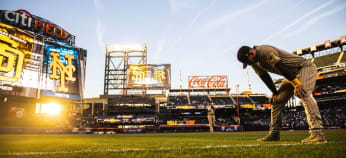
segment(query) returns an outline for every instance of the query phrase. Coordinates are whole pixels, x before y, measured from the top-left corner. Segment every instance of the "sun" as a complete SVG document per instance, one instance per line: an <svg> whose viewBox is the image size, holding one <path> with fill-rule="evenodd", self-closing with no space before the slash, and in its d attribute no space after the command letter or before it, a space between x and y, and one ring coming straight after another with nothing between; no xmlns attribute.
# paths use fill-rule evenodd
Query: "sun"
<svg viewBox="0 0 346 158"><path fill-rule="evenodd" d="M44 113L52 115L56 115L60 113L61 109L61 105L60 105L56 103L51 103L47 104L42 104L41 109L41 113Z"/></svg>

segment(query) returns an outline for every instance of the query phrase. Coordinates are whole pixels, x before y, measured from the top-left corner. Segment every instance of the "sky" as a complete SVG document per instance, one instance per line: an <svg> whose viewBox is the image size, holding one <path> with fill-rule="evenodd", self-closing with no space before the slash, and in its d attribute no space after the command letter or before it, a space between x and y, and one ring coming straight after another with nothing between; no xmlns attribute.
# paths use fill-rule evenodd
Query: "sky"
<svg viewBox="0 0 346 158"><path fill-rule="evenodd" d="M306 48L313 44L321 44L326 40L336 40L341 36L346 34L346 0L340 0L212 0L61 0L57 1L49 0L0 0L0 10L13 10L24 9L33 14L49 20L62 27L70 33L76 36L76 46L86 49L88 53L87 60L85 88L84 97L96 97L103 94L104 77L105 47L109 44L140 44L145 43L147 47L147 64L171 64L171 88L188 87L188 76L197 75L203 76L220 75L227 75L231 93L235 93L235 88L238 84L241 92L249 89L248 74L253 93L264 93L271 96L271 93L253 71L251 67L243 71L242 64L237 61L237 50L243 45L251 46L256 45L269 44L290 52L294 51L298 48ZM271 75L274 79L281 78L276 75Z"/></svg>

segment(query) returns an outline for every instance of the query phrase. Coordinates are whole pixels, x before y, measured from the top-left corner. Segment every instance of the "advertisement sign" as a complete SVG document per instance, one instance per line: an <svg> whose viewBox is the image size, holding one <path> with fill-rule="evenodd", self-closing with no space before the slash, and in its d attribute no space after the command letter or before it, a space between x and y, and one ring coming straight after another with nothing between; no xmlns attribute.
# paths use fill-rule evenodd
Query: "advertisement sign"
<svg viewBox="0 0 346 158"><path fill-rule="evenodd" d="M171 82L170 75L170 65L168 64L158 65L154 65L150 64L146 65L132 64L134 65L129 65L127 69L127 88L170 88L170 80Z"/></svg>
<svg viewBox="0 0 346 158"><path fill-rule="evenodd" d="M228 83L227 76L225 75L216 75L212 76L189 76L189 80L188 84L189 88L194 88L209 89L224 88L228 88Z"/></svg>

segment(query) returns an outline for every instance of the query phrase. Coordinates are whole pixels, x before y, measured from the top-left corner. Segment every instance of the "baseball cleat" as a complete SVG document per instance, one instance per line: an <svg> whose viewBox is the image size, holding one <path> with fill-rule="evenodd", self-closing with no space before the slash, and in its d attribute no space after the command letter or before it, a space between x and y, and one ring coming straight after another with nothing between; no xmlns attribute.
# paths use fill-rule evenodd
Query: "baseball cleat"
<svg viewBox="0 0 346 158"><path fill-rule="evenodd" d="M321 134L311 133L310 136L305 139L302 140L301 143L306 144L323 144L328 142L324 135Z"/></svg>
<svg viewBox="0 0 346 158"><path fill-rule="evenodd" d="M266 136L262 138L257 139L257 141L279 141L280 139L280 134L273 134L271 133Z"/></svg>

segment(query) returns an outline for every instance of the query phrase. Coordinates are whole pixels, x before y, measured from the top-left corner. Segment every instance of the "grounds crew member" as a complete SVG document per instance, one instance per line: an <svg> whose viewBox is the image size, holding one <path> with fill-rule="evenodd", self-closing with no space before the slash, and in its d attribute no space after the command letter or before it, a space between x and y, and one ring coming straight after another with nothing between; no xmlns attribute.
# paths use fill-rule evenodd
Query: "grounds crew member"
<svg viewBox="0 0 346 158"><path fill-rule="evenodd" d="M212 133L214 131L215 121L215 108L214 104L210 101L206 108L207 108L208 115L208 119L210 131Z"/></svg>
<svg viewBox="0 0 346 158"><path fill-rule="evenodd" d="M251 48L247 46L242 46L238 51L237 57L239 61L243 63L243 69L245 69L247 65L251 65L257 74L270 90L273 94L269 101L272 105L271 110L271 125L269 134L263 138L258 139L257 141L276 141L280 140L280 131L282 124L282 115L284 106L293 95L299 97L305 109L309 130L310 136L300 142L305 143L326 143L327 141L324 135L323 130L322 120L317 103L312 94L315 87L317 72L316 65L304 58L269 45L263 45L261 46L255 46ZM276 89L272 80L268 72L274 73L285 77L278 90Z"/></svg>

